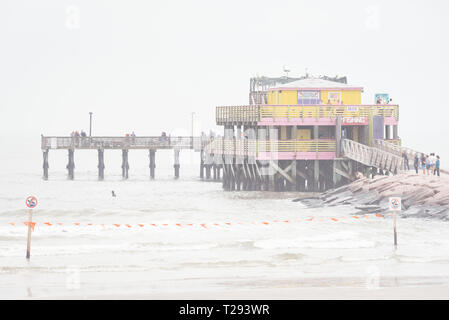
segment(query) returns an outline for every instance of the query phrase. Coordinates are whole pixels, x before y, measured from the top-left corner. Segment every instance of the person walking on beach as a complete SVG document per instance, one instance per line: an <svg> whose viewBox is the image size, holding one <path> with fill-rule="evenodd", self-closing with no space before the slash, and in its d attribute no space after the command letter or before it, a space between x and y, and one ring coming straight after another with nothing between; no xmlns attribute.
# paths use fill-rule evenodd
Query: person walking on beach
<svg viewBox="0 0 449 320"><path fill-rule="evenodd" d="M420 160L417 153L416 155L415 153L414 162L414 166L416 173L417 174L418 174L419 164Z"/></svg>
<svg viewBox="0 0 449 320"><path fill-rule="evenodd" d="M424 154L422 154L421 157L421 166L423 173L424 174L425 174L426 158Z"/></svg>
<svg viewBox="0 0 449 320"><path fill-rule="evenodd" d="M439 178L440 175L440 158L437 154L436 159L434 172L434 176L436 172Z"/></svg>

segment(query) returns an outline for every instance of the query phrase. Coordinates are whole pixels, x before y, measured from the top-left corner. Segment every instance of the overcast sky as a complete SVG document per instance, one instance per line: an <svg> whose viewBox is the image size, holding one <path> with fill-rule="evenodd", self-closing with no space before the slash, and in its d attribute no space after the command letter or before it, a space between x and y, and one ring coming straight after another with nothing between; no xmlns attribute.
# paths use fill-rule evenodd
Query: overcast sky
<svg viewBox="0 0 449 320"><path fill-rule="evenodd" d="M281 76L284 64L291 69L291 76L302 76L306 68L312 75L347 76L350 84L364 87L363 103L373 103L375 92L388 93L400 107L399 134L407 146L448 155L446 138L449 134L449 119L447 87L449 73L448 18L449 1L260 1L192 1L2 0L0 4L0 134L3 145L13 135L39 142L39 135L67 135L73 130L88 130L90 110L94 113L93 135L122 135L133 130L139 135L158 135L162 131L174 134L190 134L191 112L195 112L195 130L215 128L215 106L248 104L249 77L257 75Z"/></svg>

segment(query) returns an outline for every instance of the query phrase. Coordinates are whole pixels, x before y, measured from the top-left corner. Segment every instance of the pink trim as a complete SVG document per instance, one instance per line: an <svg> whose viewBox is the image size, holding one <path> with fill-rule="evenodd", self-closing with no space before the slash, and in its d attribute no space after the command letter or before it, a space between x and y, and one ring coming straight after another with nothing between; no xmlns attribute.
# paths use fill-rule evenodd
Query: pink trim
<svg viewBox="0 0 449 320"><path fill-rule="evenodd" d="M288 106L292 107L311 106L321 106L319 107L326 106L332 107L335 106L344 106L342 107L351 106L357 106L361 107L366 106L366 107L371 106L379 106L381 107L386 106L390 106L397 107L400 105L394 104L330 104L325 103L321 104L312 104L302 105L294 104L290 105L284 104L262 104L259 106L266 106L270 107L283 106L288 107Z"/></svg>
<svg viewBox="0 0 449 320"><path fill-rule="evenodd" d="M397 120L393 117L385 117L384 120L384 125L396 125L398 124L398 120Z"/></svg>
<svg viewBox="0 0 449 320"><path fill-rule="evenodd" d="M342 123L340 124L347 126L368 125L369 123L369 118L367 117L342 117Z"/></svg>
<svg viewBox="0 0 449 320"><path fill-rule="evenodd" d="M257 160L295 160L293 159L300 160L331 160L336 158L336 152L297 152L295 157L295 152L272 152L274 153L266 152L259 152L258 157L257 155Z"/></svg>
<svg viewBox="0 0 449 320"><path fill-rule="evenodd" d="M271 88L266 91L277 91L281 90L286 91L329 91L327 90L336 91L363 91L363 87L352 87L340 88L328 87L314 88L288 87L279 87L275 88Z"/></svg>
<svg viewBox="0 0 449 320"><path fill-rule="evenodd" d="M262 120L258 122L259 126L269 125L273 125L294 126L292 125L302 126L300 125L307 126L314 125L331 126L336 125L336 118L320 118L318 119L314 118L303 118L305 119L293 118L290 119L286 118L262 118Z"/></svg>

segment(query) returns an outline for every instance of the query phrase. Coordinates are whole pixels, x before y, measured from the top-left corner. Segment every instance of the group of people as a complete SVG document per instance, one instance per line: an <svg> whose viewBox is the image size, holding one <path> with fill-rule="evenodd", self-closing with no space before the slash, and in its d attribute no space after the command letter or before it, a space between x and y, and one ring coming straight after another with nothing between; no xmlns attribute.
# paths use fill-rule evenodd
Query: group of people
<svg viewBox="0 0 449 320"><path fill-rule="evenodd" d="M435 153L430 153L430 155L425 155L423 152L421 155L415 154L414 161L414 168L417 174L419 173L419 168L423 169L422 170L423 174L431 175L431 174L440 176L440 159L439 155L435 155ZM405 150L402 154L404 161L405 170L409 170L408 158Z"/></svg>
<svg viewBox="0 0 449 320"><path fill-rule="evenodd" d="M79 146L80 142L80 140L83 141L85 140L83 139L87 137L87 135L82 129L81 132L77 131L72 131L71 135L70 135L72 139L72 142L78 146Z"/></svg>

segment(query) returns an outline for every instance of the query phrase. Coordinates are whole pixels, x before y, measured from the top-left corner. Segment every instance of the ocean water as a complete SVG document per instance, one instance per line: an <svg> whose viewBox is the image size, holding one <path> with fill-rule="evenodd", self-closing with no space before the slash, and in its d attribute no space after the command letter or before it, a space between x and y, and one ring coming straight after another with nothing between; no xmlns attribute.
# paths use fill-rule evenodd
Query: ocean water
<svg viewBox="0 0 449 320"><path fill-rule="evenodd" d="M35 151L28 158L17 154L2 158L3 164L0 173L0 298L89 297L114 294L123 295L181 292L201 291L212 292L274 288L317 287L361 287L369 289L392 286L442 285L449 283L449 226L447 222L398 218L398 249L393 247L393 222L391 217L380 218L375 215L352 217L357 210L349 206L310 208L291 200L301 195L297 193L223 192L218 182L204 182L199 179L198 154L187 150L181 152L181 179L173 180L173 159L171 151L158 151L156 158L156 180L149 180L147 151L130 152L130 180L121 180L120 152L106 152L106 181L97 181L96 152L80 151L75 154L76 167L74 182L66 179L66 151L50 152L50 181L42 181L40 151ZM33 214L33 219L37 224L32 234L31 257L29 262L25 260L27 229L24 224L28 216L25 199L29 195L37 195L39 203ZM112 189L118 195L111 197Z"/></svg>

